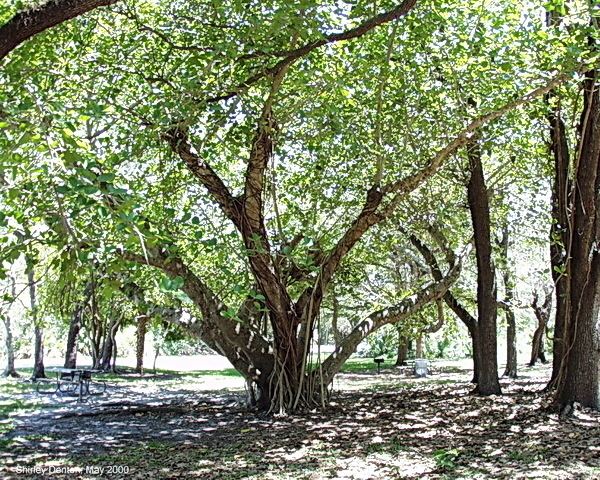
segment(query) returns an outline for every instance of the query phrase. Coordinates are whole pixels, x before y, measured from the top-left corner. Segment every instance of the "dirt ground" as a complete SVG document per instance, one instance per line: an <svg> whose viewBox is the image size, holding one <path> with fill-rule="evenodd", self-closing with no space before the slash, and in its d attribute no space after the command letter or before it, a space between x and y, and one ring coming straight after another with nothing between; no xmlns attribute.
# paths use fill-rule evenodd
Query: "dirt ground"
<svg viewBox="0 0 600 480"><path fill-rule="evenodd" d="M265 417L244 409L242 383L231 371L139 376L127 375L109 380L109 395L94 397L84 405L75 404L72 399L17 390L3 394L24 406L10 414L11 429L1 435L0 478L34 478L79 479L108 478L160 479L183 478L224 479L320 479L324 478L373 479L413 478L418 479L491 478L600 479L600 414L579 409L572 419L559 421L556 415L545 410L546 398L539 393L549 374L547 367L523 368L517 381L502 380L504 395L482 398L470 395L470 372L452 365L438 365L433 375L424 379L413 379L406 369L387 368L380 372L342 373L334 384L332 405L324 412L308 412L304 415Z"/></svg>

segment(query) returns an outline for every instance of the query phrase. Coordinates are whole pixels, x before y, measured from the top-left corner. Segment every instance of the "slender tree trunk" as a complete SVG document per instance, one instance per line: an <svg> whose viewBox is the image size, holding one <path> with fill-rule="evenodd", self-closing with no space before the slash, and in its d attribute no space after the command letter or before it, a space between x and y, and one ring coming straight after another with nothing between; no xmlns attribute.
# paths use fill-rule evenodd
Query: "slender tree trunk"
<svg viewBox="0 0 600 480"><path fill-rule="evenodd" d="M509 265L508 251L509 243L509 235L508 224L503 227L502 237L499 243L501 253L503 274L502 275L505 291L505 303L504 308L507 327L506 335L507 355L506 365L504 375L510 378L517 378L517 359L516 322L512 304L514 297L514 288L513 281Z"/></svg>
<svg viewBox="0 0 600 480"><path fill-rule="evenodd" d="M550 290L546 295L544 302L541 306L539 303L539 297L537 292L534 292L534 297L532 306L538 323L533 335L531 354L529 364L530 367L534 366L538 359L543 363L546 363L546 360L544 350L544 336L546 332L548 320L549 320L552 300L552 291Z"/></svg>
<svg viewBox="0 0 600 480"><path fill-rule="evenodd" d="M28 264L27 271L29 290L32 321L34 325L34 366L33 368L32 379L45 378L44 358L43 329L38 318L37 311L35 277L33 265Z"/></svg>
<svg viewBox="0 0 600 480"><path fill-rule="evenodd" d="M143 374L143 360L144 356L145 340L149 318L148 316L144 315L138 319L136 335L136 372L142 374Z"/></svg>
<svg viewBox="0 0 600 480"><path fill-rule="evenodd" d="M398 343L397 356L395 366L405 366L408 353L408 349L409 343L407 338L405 337L398 331Z"/></svg>
<svg viewBox="0 0 600 480"><path fill-rule="evenodd" d="M472 345L473 365L473 375L471 383L476 384L479 382L479 370L480 372L479 364L481 356L480 352L479 343L479 336L477 324L468 330L471 338Z"/></svg>
<svg viewBox="0 0 600 480"><path fill-rule="evenodd" d="M11 323L9 312L7 312L3 317L6 332L5 339L5 345L6 349L7 363L2 375L6 377L10 376L15 378L20 377L15 368L15 356Z"/></svg>
<svg viewBox="0 0 600 480"><path fill-rule="evenodd" d="M340 331L338 326L339 314L339 301L337 297L333 291L332 306L332 330L334 338L335 348L340 344L342 339L342 335Z"/></svg>
<svg viewBox="0 0 600 480"><path fill-rule="evenodd" d="M504 376L511 378L517 378L518 374L517 368L517 357L516 334L516 322L514 313L512 309L507 309L505 312L507 324L507 361L504 373Z"/></svg>
<svg viewBox="0 0 600 480"><path fill-rule="evenodd" d="M416 351L415 356L420 359L423 358L423 334L419 333L416 339Z"/></svg>
<svg viewBox="0 0 600 480"><path fill-rule="evenodd" d="M116 368L118 351L116 337L117 329L115 329L113 334L112 345L113 345L112 352L112 360L111 371L115 374L117 370Z"/></svg>
<svg viewBox="0 0 600 480"><path fill-rule="evenodd" d="M545 347L544 336L545 332L544 333L539 344L538 358L541 363L544 364L548 363L545 353Z"/></svg>
<svg viewBox="0 0 600 480"><path fill-rule="evenodd" d="M501 394L498 376L497 351L497 310L496 301L497 295L490 234L490 215L488 191L486 186L481 158L481 152L477 141L468 144L468 154L470 169L470 179L468 185L468 198L474 232L477 269L478 344L479 348L478 357L478 380L476 392L483 395Z"/></svg>
<svg viewBox="0 0 600 480"><path fill-rule="evenodd" d="M5 336L5 342L7 362L2 375L6 377L10 376L18 379L19 375L15 368L15 355L13 339L12 328L10 313L10 309L8 308L1 314L5 328L6 335ZM15 279L9 275L8 280L10 283L10 290L13 300L16 296L16 286Z"/></svg>

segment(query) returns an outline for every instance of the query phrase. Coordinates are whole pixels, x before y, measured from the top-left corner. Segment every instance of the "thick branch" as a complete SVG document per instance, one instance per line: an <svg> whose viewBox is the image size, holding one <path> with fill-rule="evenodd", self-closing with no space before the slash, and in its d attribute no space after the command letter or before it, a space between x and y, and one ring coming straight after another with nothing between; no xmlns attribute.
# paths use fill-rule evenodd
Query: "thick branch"
<svg viewBox="0 0 600 480"><path fill-rule="evenodd" d="M175 127L164 134L163 136L169 143L172 150L180 156L194 176L203 184L224 213L236 226L239 229L241 229L241 209L240 202L231 193L225 184L215 171L195 153L192 151L192 147L188 139L186 130L182 127Z"/></svg>
<svg viewBox="0 0 600 480"><path fill-rule="evenodd" d="M253 141L245 177L244 196L244 216L252 231L260 234L263 238L266 247L268 247L264 222L263 200L265 173L269 160L273 154L273 142L272 138L275 127L272 110L274 99L282 83L289 66L285 64L274 76L270 92L264 104Z"/></svg>
<svg viewBox="0 0 600 480"><path fill-rule="evenodd" d="M12 17L9 21L0 28L0 59L4 58L10 52L22 43L31 37L61 23L81 15L96 8L113 4L120 0L52 0L47 2L38 8L21 12Z"/></svg>
<svg viewBox="0 0 600 480"><path fill-rule="evenodd" d="M224 316L220 313L227 309L206 284L185 265L181 259L175 257L167 258L159 254L149 255L147 258L141 255L129 252L123 252L122 256L127 260L141 264L149 265L159 268L172 277L178 276L184 279L182 289L201 311L203 317L201 325L195 325L191 328L191 332L201 337L210 347L225 355L237 369L240 362L245 362L250 366L254 365L264 374L269 374L272 367L272 356L269 352L269 344L261 335L244 325Z"/></svg>
<svg viewBox="0 0 600 480"><path fill-rule="evenodd" d="M170 276L175 277L180 276L184 281L184 290L197 305L205 318L211 318L219 313L221 307L214 292L196 275L178 258L168 258L158 253L149 252L148 257L130 252L123 252L122 257L127 260L140 264L148 265L156 267L162 270ZM187 291L193 284L193 296Z"/></svg>

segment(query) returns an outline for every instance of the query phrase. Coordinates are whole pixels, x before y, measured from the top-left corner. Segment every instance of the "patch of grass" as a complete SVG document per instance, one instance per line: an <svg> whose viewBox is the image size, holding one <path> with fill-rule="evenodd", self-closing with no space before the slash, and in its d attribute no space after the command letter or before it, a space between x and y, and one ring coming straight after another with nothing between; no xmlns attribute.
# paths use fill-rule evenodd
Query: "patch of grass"
<svg viewBox="0 0 600 480"><path fill-rule="evenodd" d="M531 463L535 461L536 460L535 456L519 450L514 450L516 451L509 451L508 456L511 460L524 463Z"/></svg>
<svg viewBox="0 0 600 480"><path fill-rule="evenodd" d="M433 456L436 464L440 469L447 470L452 470L456 468L456 462L460 455L460 451L457 449L441 449L434 452Z"/></svg>
<svg viewBox="0 0 600 480"><path fill-rule="evenodd" d="M0 419L5 419L9 417L9 415L16 411L24 410L32 410L38 406L34 403L18 399L14 399L8 401L0 402Z"/></svg>
<svg viewBox="0 0 600 480"><path fill-rule="evenodd" d="M3 378L0 381L0 394L5 394L28 393L35 391L35 386L32 382L23 381L23 379Z"/></svg>
<svg viewBox="0 0 600 480"><path fill-rule="evenodd" d="M358 358L357 357L348 359L344 365L341 370L342 373L377 373L377 365L372 357L362 358ZM393 368L395 363L394 359L384 359L384 362L380 365L380 369Z"/></svg>

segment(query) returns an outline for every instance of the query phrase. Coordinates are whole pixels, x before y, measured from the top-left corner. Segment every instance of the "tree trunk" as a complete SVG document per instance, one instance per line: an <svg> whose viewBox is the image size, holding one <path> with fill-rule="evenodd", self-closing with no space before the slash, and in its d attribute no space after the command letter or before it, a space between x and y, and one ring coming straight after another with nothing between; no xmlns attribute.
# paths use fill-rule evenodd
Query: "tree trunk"
<svg viewBox="0 0 600 480"><path fill-rule="evenodd" d="M539 348L538 357L541 363L544 364L548 363L545 353L545 348L544 335L547 331L547 329L546 329L539 344Z"/></svg>
<svg viewBox="0 0 600 480"><path fill-rule="evenodd" d="M20 377L15 368L15 357L13 339L11 323L9 312L7 312L3 317L5 329L6 330L5 341L7 363L2 375L6 377L10 376L15 378Z"/></svg>
<svg viewBox="0 0 600 480"><path fill-rule="evenodd" d="M405 337L398 331L398 342L397 357L395 365L398 366L406 366L406 361L408 354L408 349L409 343L407 338Z"/></svg>
<svg viewBox="0 0 600 480"><path fill-rule="evenodd" d="M73 311L72 317L70 322L67 340L65 356L64 368L76 368L77 358L78 342L79 334L83 324L83 317L93 291L94 283L93 279L87 283L84 290L83 300L77 303Z"/></svg>
<svg viewBox="0 0 600 480"><path fill-rule="evenodd" d="M140 374L143 374L143 360L144 356L145 340L147 328L147 324L149 320L149 317L145 315L139 317L137 325L136 338L136 367L135 371Z"/></svg>
<svg viewBox="0 0 600 480"><path fill-rule="evenodd" d="M589 71L584 82L584 107L581 117L579 130L580 146L576 166L571 213L572 232L566 271L568 275L569 308L564 324L564 348L562 354L563 358L557 381L557 390L555 399L561 409L570 409L575 402L589 408L600 409L600 324L598 315L600 306L600 255L597 246L600 241L600 223L598 207L598 198L600 191L600 97L598 92L597 71Z"/></svg>
<svg viewBox="0 0 600 480"><path fill-rule="evenodd" d="M112 360L111 371L116 374L117 369L116 367L117 363L118 347L117 349L116 335L117 331L116 328L113 335L112 346L113 344L112 352L112 356L111 354Z"/></svg>
<svg viewBox="0 0 600 480"><path fill-rule="evenodd" d="M505 291L504 309L507 326L506 334L507 358L504 376L511 378L517 378L517 359L516 322L512 304L514 297L514 286L511 273L508 254L509 240L509 234L508 225L505 224L499 244L501 254L503 274L502 275Z"/></svg>
<svg viewBox="0 0 600 480"><path fill-rule="evenodd" d="M18 379L19 375L15 368L15 355L11 322L10 313L10 308L7 308L5 312L0 312L0 316L2 317L6 333L5 338L5 342L7 363L2 375L5 377L14 377ZM10 283L10 292L13 299L16 297L16 286L15 279L9 275L8 280Z"/></svg>
<svg viewBox="0 0 600 480"><path fill-rule="evenodd" d="M106 371L111 370L111 366L113 362L113 358L116 346L115 338L120 324L120 320L113 317L105 333L105 338L103 344L102 354L100 362L100 369Z"/></svg>
<svg viewBox="0 0 600 480"><path fill-rule="evenodd" d="M502 394L498 378L497 351L497 337L496 324L497 318L496 293L496 286L490 234L490 216L488 192L486 187L479 145L475 140L469 144L467 149L470 169L470 179L468 185L468 200L473 225L477 263L477 270L478 344L479 348L478 357L478 380L476 392L482 395Z"/></svg>
<svg viewBox="0 0 600 480"><path fill-rule="evenodd" d="M553 160L553 179L551 195L551 211L552 221L550 231L550 250L551 272L555 288L556 307L552 351L553 349L553 365L551 378L548 384L548 388L553 388L557 381L564 353L564 346L565 324L568 314L569 286L567 267L567 250L571 237L569 216L571 184L569 174L570 154L565 125L562 116L559 102L552 103L556 96L555 91L550 91L546 97L547 104L551 105L548 120L550 127L550 150ZM556 11L547 12L546 21L549 27L560 24L562 20Z"/></svg>
<svg viewBox="0 0 600 480"><path fill-rule="evenodd" d="M532 306L538 323L533 335L531 354L529 364L530 367L534 366L538 359L543 363L546 363L546 360L544 350L544 336L546 332L548 320L549 320L552 300L552 289L546 293L546 296L544 302L541 306L539 303L539 297L537 292L534 292L534 297Z"/></svg>
<svg viewBox="0 0 600 480"><path fill-rule="evenodd" d="M415 358L423 359L423 337L422 333L417 334L416 343L416 347Z"/></svg>
<svg viewBox="0 0 600 480"><path fill-rule="evenodd" d="M464 324L467 328L472 342L473 364L473 374L472 383L476 384L478 380L478 374L479 370L478 363L478 355L479 349L478 344L477 321L456 298L450 290L447 290L442 298L446 304ZM440 281L443 276L436 258L432 250L415 235L410 233L409 239L426 261L430 268L432 276L436 281ZM445 251L449 261L455 257L454 252L449 248L441 231L433 226L428 229L437 239L439 244Z"/></svg>
<svg viewBox="0 0 600 480"><path fill-rule="evenodd" d="M507 361L504 376L511 378L517 378L518 374L517 369L517 357L516 334L516 325L515 316L513 310L510 308L505 311L507 326Z"/></svg>
<svg viewBox="0 0 600 480"><path fill-rule="evenodd" d="M332 298L332 331L334 338L335 348L341 343L342 339L342 335L340 331L338 326L339 314L339 301L337 297L333 291L332 293L333 297Z"/></svg>
<svg viewBox="0 0 600 480"><path fill-rule="evenodd" d="M83 317L88 298L86 295L86 299L82 302L79 302L74 309L70 323L67 339L65 357L64 368L76 368L77 358L78 337L83 323Z"/></svg>
<svg viewBox="0 0 600 480"><path fill-rule="evenodd" d="M32 379L46 378L44 364L43 328L39 321L37 313L36 292L34 268L32 264L28 262L27 270L32 320L34 327L34 364L32 376Z"/></svg>
<svg viewBox="0 0 600 480"><path fill-rule="evenodd" d="M479 370L480 372L479 364L481 356L480 352L479 343L479 337L477 324L468 330L471 338L472 345L473 365L473 375L471 383L478 384L479 380Z"/></svg>

